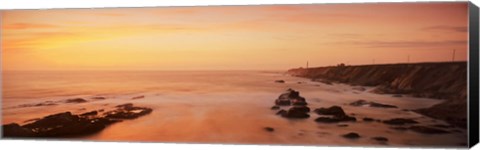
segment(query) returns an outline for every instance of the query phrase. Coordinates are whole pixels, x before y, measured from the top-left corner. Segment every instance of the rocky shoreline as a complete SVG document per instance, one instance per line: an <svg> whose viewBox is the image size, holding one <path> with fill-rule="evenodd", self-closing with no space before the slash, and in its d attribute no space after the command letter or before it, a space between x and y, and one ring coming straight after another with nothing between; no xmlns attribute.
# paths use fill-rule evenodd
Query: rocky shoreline
<svg viewBox="0 0 480 150"><path fill-rule="evenodd" d="M378 122L389 126L393 130L410 130L410 131L422 134L447 134L452 132L448 129L453 129L453 126L439 125L422 125L413 118L394 118L383 120L366 117L362 119L357 119L356 117L347 115L346 111L342 107L334 105L335 106L317 108L312 111L318 116L314 121L317 123L328 124L338 124L337 127L348 127L348 124L339 124L345 122L355 123L360 122ZM281 94L274 102L275 105L271 107L271 110L277 111L275 114L287 119L293 120L304 119L312 117L310 108L305 98L300 96L300 92L292 89L287 89L286 92ZM397 106L373 102L369 102L365 100L357 100L347 105L357 107L374 107L388 109L399 109ZM364 137L365 135L361 136L358 132L351 132L340 135L345 138L355 140ZM382 144L387 144L389 140L386 136L375 136L370 138ZM272 132L276 130L272 127L264 127L265 131Z"/></svg>
<svg viewBox="0 0 480 150"><path fill-rule="evenodd" d="M3 136L8 138L13 137L31 138L40 137L66 137L79 136L97 133L101 131L109 125L126 120L133 119L150 114L153 110L150 108L133 106L132 102L116 106L113 110L108 111L100 110L95 110L80 114L73 114L70 112L65 112L54 114L38 119L30 120L34 122L22 125L15 123L6 124L2 126L3 132ZM83 99L74 99L72 100L67 100L67 102L87 102Z"/></svg>
<svg viewBox="0 0 480 150"><path fill-rule="evenodd" d="M467 62L442 62L440 63L395 64L374 65L348 66L341 64L337 66L310 68L306 69L302 68L292 69L288 70L288 74L299 77L308 78L314 81L331 84L332 82L343 83L352 85L371 86L377 87L372 91L381 94L393 94L394 96L409 95L415 97L420 97L440 99L446 99L447 101L428 108L413 110L416 112L430 117L444 120L456 126L463 128L467 128Z"/></svg>

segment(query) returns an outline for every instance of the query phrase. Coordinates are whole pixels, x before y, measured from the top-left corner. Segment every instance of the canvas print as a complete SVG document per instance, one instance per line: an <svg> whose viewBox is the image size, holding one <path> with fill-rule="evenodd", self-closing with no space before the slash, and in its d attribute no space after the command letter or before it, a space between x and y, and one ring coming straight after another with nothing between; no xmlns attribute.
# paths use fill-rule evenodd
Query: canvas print
<svg viewBox="0 0 480 150"><path fill-rule="evenodd" d="M249 144L337 146L432 147L467 147L468 2L453 2L449 3L392 3L225 6L128 8L17 10L1 10L2 94L1 111L3 138L14 139L45 139L140 142Z"/></svg>

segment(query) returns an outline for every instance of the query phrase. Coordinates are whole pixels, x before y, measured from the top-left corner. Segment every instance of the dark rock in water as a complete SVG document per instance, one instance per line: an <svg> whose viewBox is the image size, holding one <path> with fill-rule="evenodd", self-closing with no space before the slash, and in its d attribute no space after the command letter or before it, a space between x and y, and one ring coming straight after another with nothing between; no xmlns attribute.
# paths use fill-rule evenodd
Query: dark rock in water
<svg viewBox="0 0 480 150"><path fill-rule="evenodd" d="M94 96L96 97L92 97L91 99L100 100L105 100L107 98L100 96Z"/></svg>
<svg viewBox="0 0 480 150"><path fill-rule="evenodd" d="M356 120L356 118L355 117L351 117L346 115L342 116L338 116L328 117L319 117L314 121L321 123L330 123L347 122L355 122Z"/></svg>
<svg viewBox="0 0 480 150"><path fill-rule="evenodd" d="M349 104L352 106L367 106L371 107L386 108L399 108L396 106L392 105L384 104L373 102L369 102L365 100L358 100Z"/></svg>
<svg viewBox="0 0 480 150"><path fill-rule="evenodd" d="M2 126L3 133L3 137L31 137L35 136L35 133L32 131L26 128L23 128L19 125L15 123L10 123L12 124L7 124Z"/></svg>
<svg viewBox="0 0 480 150"><path fill-rule="evenodd" d="M265 127L264 130L269 132L273 132L275 129L271 127Z"/></svg>
<svg viewBox="0 0 480 150"><path fill-rule="evenodd" d="M69 99L65 100L65 103L83 103L88 102L88 101L82 98L76 98L72 99Z"/></svg>
<svg viewBox="0 0 480 150"><path fill-rule="evenodd" d="M332 106L328 108L319 108L314 110L314 112L315 112L320 115L329 115L340 116L344 116L346 115L344 111L341 107L337 106Z"/></svg>
<svg viewBox="0 0 480 150"><path fill-rule="evenodd" d="M98 114L98 112L96 111L90 111L92 112L88 112L81 114L79 115L81 116L94 116Z"/></svg>
<svg viewBox="0 0 480 150"><path fill-rule="evenodd" d="M279 115L283 115L282 116L287 113L287 111L282 109L282 110L279 111L275 114Z"/></svg>
<svg viewBox="0 0 480 150"><path fill-rule="evenodd" d="M362 106L367 105L370 103L365 100L358 100L356 101L355 101L349 104L352 106Z"/></svg>
<svg viewBox="0 0 480 150"><path fill-rule="evenodd" d="M380 142L387 142L390 140L388 138L382 137L372 137L372 139Z"/></svg>
<svg viewBox="0 0 480 150"><path fill-rule="evenodd" d="M366 117L362 119L364 120L362 121L370 122L375 121L375 119Z"/></svg>
<svg viewBox="0 0 480 150"><path fill-rule="evenodd" d="M271 110L276 110L280 109L280 107L276 105L274 106L273 107L272 105Z"/></svg>
<svg viewBox="0 0 480 150"><path fill-rule="evenodd" d="M141 107L134 107L133 105L125 104L124 105L120 105L116 107L119 108L119 109L107 112L104 113L105 117L105 118L114 119L133 119L143 116L152 112L153 110L149 108Z"/></svg>
<svg viewBox="0 0 480 150"><path fill-rule="evenodd" d="M120 108L124 108L133 107L133 104L131 103L125 103L127 104L123 104L115 106L115 107Z"/></svg>
<svg viewBox="0 0 480 150"><path fill-rule="evenodd" d="M73 115L69 112L64 112L66 113L61 113L48 116L41 119L35 122L22 126L22 127L30 130L34 132L36 137L52 137L69 136L87 134L94 133L99 131L105 128L105 127L109 121L103 118L93 119L92 120L80 117L77 115Z"/></svg>
<svg viewBox="0 0 480 150"><path fill-rule="evenodd" d="M302 100L298 100L294 99L293 101L293 105L304 106L309 104L307 103L306 103L304 99Z"/></svg>
<svg viewBox="0 0 480 150"><path fill-rule="evenodd" d="M385 104L378 103L374 102L370 102L370 107L374 107L385 108L399 108L397 106Z"/></svg>
<svg viewBox="0 0 480 150"><path fill-rule="evenodd" d="M34 104L23 104L16 106L21 108L26 107L37 107L46 106L50 106L57 105L55 102L51 101L45 101L45 102Z"/></svg>
<svg viewBox="0 0 480 150"><path fill-rule="evenodd" d="M146 97L142 95L140 96L133 97L130 99L134 99L132 100L137 99L142 99Z"/></svg>
<svg viewBox="0 0 480 150"><path fill-rule="evenodd" d="M40 119L28 124L21 126L17 124L11 124L3 125L3 129L4 137L62 137L84 135L95 133L103 130L106 126L119 121L123 119L130 119L138 117L149 113L153 110L149 109L151 108L135 107L132 105L121 105L115 110L106 113L104 117L97 116L98 112L94 111L89 112L79 115L75 115L70 112L67 112L50 115Z"/></svg>
<svg viewBox="0 0 480 150"><path fill-rule="evenodd" d="M305 112L306 113L311 111L311 109L309 107L305 106L294 106L288 110L291 111L296 111Z"/></svg>
<svg viewBox="0 0 480 150"><path fill-rule="evenodd" d="M298 91L292 90L293 89L288 89L285 93L281 94L275 102L276 105L285 106L292 105L290 104L299 105L307 105L305 98L301 97Z"/></svg>
<svg viewBox="0 0 480 150"><path fill-rule="evenodd" d="M276 101L275 99L275 103L276 105L285 106L291 105L291 102L289 97L290 93L283 93L283 95L282 93Z"/></svg>
<svg viewBox="0 0 480 150"><path fill-rule="evenodd" d="M308 118L311 116L307 113L311 110L307 107L303 106L297 107L298 106L294 107L293 107L289 109L286 113L281 113L282 117L289 118L296 118L301 119Z"/></svg>
<svg viewBox="0 0 480 150"><path fill-rule="evenodd" d="M428 127L424 126L411 126L409 129L415 132L426 134L445 134L450 132L443 130L435 128Z"/></svg>
<svg viewBox="0 0 480 150"><path fill-rule="evenodd" d="M408 128L399 126L394 126L396 127L389 127L396 130L403 131L408 130Z"/></svg>
<svg viewBox="0 0 480 150"><path fill-rule="evenodd" d="M341 107L337 106L333 106L328 108L322 108L316 109L313 111L320 115L331 115L331 117L320 117L315 120L316 122L323 123L332 123L343 122L352 121L356 121L356 118L354 117L348 116Z"/></svg>
<svg viewBox="0 0 480 150"><path fill-rule="evenodd" d="M342 135L342 137L350 139L356 139L360 138L360 135L358 133L353 132L346 134Z"/></svg>
<svg viewBox="0 0 480 150"><path fill-rule="evenodd" d="M350 125L346 124L340 124L336 126L340 127L348 127Z"/></svg>
<svg viewBox="0 0 480 150"><path fill-rule="evenodd" d="M285 81L283 80L275 80L275 83L285 83Z"/></svg>
<svg viewBox="0 0 480 150"><path fill-rule="evenodd" d="M392 119L383 121L383 123L393 125L398 125L413 124L417 124L418 122L411 119L401 118L396 118Z"/></svg>

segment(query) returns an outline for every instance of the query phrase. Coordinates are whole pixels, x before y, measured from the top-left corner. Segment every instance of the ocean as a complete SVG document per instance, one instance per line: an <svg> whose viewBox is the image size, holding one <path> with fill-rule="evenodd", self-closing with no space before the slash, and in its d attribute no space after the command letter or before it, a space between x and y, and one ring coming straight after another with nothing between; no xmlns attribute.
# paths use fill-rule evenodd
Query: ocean
<svg viewBox="0 0 480 150"><path fill-rule="evenodd" d="M92 135L68 138L76 140L153 142L255 144L351 145L367 145L376 146L386 144L370 139L379 136L389 138L388 145L399 146L455 146L466 140L467 131L459 128L459 132L432 136L409 131L399 131L381 122L365 122L361 119L367 117L382 120L397 118L412 118L424 125L446 124L445 122L420 115L406 110L430 107L443 101L442 100L410 97L409 96L397 97L387 94L378 94L371 92L375 87L362 87L366 90L355 90L359 87L335 83L331 85L291 76L279 71L62 71L4 71L2 79L2 124L13 123L25 124L44 116L68 111L77 114L103 109L108 110L120 104L131 103L137 106L148 107L154 109L151 114L132 120L125 121L111 125L102 131ZM298 90L301 96L305 97L311 109L334 106L340 106L350 115L356 117L358 121L354 122L327 124L313 121L320 116L311 111L309 119L289 119L276 115L278 110L270 110L279 95L289 88ZM394 105L400 108L391 109L351 106L347 104L360 99ZM345 139L340 135L355 131L363 137L357 140ZM89 102L83 103L63 103L64 99L83 98ZM274 132L265 132L264 127L275 128ZM284 80L286 83L277 83L276 80ZM36 104L48 103L53 105L36 105ZM101 96L105 99L94 99Z"/></svg>

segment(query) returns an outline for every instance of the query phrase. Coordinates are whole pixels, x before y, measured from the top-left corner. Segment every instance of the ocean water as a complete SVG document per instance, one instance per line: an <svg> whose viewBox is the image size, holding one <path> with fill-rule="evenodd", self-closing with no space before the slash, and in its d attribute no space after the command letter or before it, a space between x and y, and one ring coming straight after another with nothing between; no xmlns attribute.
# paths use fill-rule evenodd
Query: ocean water
<svg viewBox="0 0 480 150"><path fill-rule="evenodd" d="M271 76L280 72L271 71L267 72L255 71L62 71L8 71L3 73L3 101L7 103L11 101L21 101L35 99L42 99L50 97L75 96L84 95L118 95L135 93L154 92L185 93L183 92L194 93L206 93L231 91L243 91L253 89L260 91L262 90L267 91L272 89L267 86L259 86L259 83L273 83Z"/></svg>
<svg viewBox="0 0 480 150"><path fill-rule="evenodd" d="M454 128L450 134L429 135L408 131L400 131L380 122L365 122L360 119L366 117L384 120L394 118L412 118L424 125L446 124L445 122L420 115L403 109L412 109L425 108L442 102L442 100L410 97L396 97L386 94L382 95L369 92L375 87L365 87L365 91L356 90L353 86L342 84L329 85L287 75L280 71L102 71L38 72L19 71L15 72L3 72L2 99L2 124L11 123L27 124L29 120L56 113L69 111L76 114L101 109L108 110L119 104L129 103L154 109L151 114L132 120L125 121L111 125L102 131L92 135L69 138L75 140L154 142L211 143L250 144L278 144L327 145L400 146L462 146L467 138L467 132L463 129ZM306 98L311 109L336 105L341 107L349 114L355 117L360 121L345 123L348 127L340 127L336 124L324 124L313 121L320 115L310 113L311 117L307 119L288 119L275 115L277 111L270 109L277 97L289 88L300 91L300 95ZM346 104L360 99L394 105L400 107L395 109L350 106ZM353 140L346 139L340 136L350 132L355 132L361 135L361 139ZM64 103L60 101L72 98L85 98L87 103ZM370 139L378 136L386 137L390 140L384 144ZM53 102L58 105L40 106L24 105L41 103L47 101ZM265 126L275 128L274 132L264 131ZM107 98L103 100L94 99L95 95ZM275 83L274 80L285 80L285 83ZM137 96L145 96L140 99L131 99Z"/></svg>

